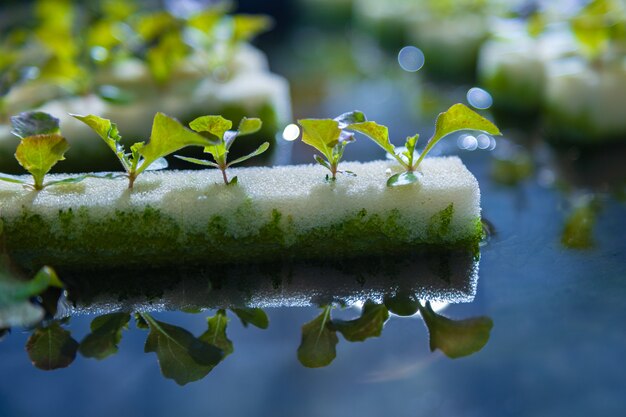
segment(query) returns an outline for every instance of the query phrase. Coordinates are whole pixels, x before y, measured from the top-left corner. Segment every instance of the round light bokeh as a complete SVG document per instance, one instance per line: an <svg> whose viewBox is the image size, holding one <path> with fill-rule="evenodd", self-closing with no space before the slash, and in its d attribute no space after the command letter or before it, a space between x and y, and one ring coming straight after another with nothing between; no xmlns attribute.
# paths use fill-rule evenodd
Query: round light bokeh
<svg viewBox="0 0 626 417"><path fill-rule="evenodd" d="M414 46L405 46L399 51L398 56L398 62L401 68L406 71L411 72L415 72L422 68L425 62L425 57L423 52L418 48Z"/></svg>
<svg viewBox="0 0 626 417"><path fill-rule="evenodd" d="M491 95L487 91L477 87L474 87L467 91L467 100L469 104L475 108L480 109L486 109L490 108L493 103L493 99Z"/></svg>
<svg viewBox="0 0 626 417"><path fill-rule="evenodd" d="M298 125L294 124L288 124L284 129L282 135L283 139L287 141L293 141L297 139L299 137L300 133L300 129Z"/></svg>

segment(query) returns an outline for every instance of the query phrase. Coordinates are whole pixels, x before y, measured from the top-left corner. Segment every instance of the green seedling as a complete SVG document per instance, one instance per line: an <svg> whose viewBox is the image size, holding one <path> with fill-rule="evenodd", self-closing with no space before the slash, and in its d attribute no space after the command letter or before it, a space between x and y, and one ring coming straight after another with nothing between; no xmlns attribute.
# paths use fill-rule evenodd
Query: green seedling
<svg viewBox="0 0 626 417"><path fill-rule="evenodd" d="M126 173L119 176L128 178L129 184L128 188L132 189L136 179L143 171L167 168L166 156L187 146L208 146L214 142L187 129L176 120L162 113L157 113L154 118L149 142L135 142L130 148L131 153L127 152L121 142L122 138L116 124L107 119L92 115L83 116L77 115L71 115L86 124L98 134L115 154L121 163Z"/></svg>
<svg viewBox="0 0 626 417"><path fill-rule="evenodd" d="M79 182L92 175L83 175L54 181L44 182L45 176L56 163L65 159L64 155L70 147L67 141L60 133L59 120L46 113L40 112L25 112L11 118L12 128L12 133L21 139L16 151L15 156L21 166L32 175L33 180L32 184L20 178L4 174L0 175L0 180L7 182L22 184L25 188L30 188L38 191L55 184Z"/></svg>
<svg viewBox="0 0 626 417"><path fill-rule="evenodd" d="M336 181L336 174L338 173L353 176L357 176L353 172L345 170L338 170L339 163L343 156L346 146L354 141L354 135L349 132L345 132L341 129L353 124L364 123L366 119L364 114L359 111L353 111L341 115L334 119L303 119L297 121L303 129L302 141L319 151L325 157L323 158L319 155L314 155L314 159L317 163L330 171L331 176L326 175L326 179L330 181Z"/></svg>
<svg viewBox="0 0 626 417"><path fill-rule="evenodd" d="M416 159L415 150L419 136L418 134L407 138L405 144L406 149L402 151L397 150L395 146L391 144L387 127L372 121L365 121L348 124L345 129L362 133L370 138L400 163L405 171L392 175L387 182L387 186L397 186L411 184L418 181L418 168L423 159L438 142L446 136L452 133L463 130L477 130L493 135L501 135L499 129L491 122L464 105L459 103L452 106L445 112L439 114L436 121L434 134L429 140L421 154Z"/></svg>
<svg viewBox="0 0 626 417"><path fill-rule="evenodd" d="M230 166L244 161L261 154L269 148L269 143L265 142L254 151L231 162L228 162L227 158L230 148L237 137L254 133L258 131L262 125L262 121L257 118L243 118L240 122L239 127L235 130L230 130L232 126L232 122L220 116L212 115L198 117L188 125L194 130L210 137L214 144L204 147L204 152L211 154L215 162L201 159L180 156L176 155L177 158L196 164L213 167L218 169L222 172L223 180L226 185L238 183L236 176L229 180L226 171Z"/></svg>

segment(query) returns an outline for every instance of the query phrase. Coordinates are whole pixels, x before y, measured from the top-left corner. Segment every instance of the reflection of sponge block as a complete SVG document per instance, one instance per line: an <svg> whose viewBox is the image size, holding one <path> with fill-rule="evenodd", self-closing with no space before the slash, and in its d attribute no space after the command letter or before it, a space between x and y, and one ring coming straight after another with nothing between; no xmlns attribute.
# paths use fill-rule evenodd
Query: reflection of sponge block
<svg viewBox="0 0 626 417"><path fill-rule="evenodd" d="M0 218L4 223L4 237L7 249L18 262L30 267L47 264L57 267L111 267L132 264L166 265L196 263L225 263L275 260L289 258L314 258L351 257L370 254L407 253L418 248L474 248L481 236L478 182L457 157L425 159L421 166L423 174L419 184L397 187L386 187L388 169L397 169L397 164L386 161L342 164L341 168L355 172L357 177L339 177L335 184L326 182L323 167L310 165L232 169L230 175L239 177L239 185L225 186L218 170L146 172L139 177L132 192L126 189L127 181L88 179L81 183L47 188L39 193L26 191L12 184L0 184L1 199Z"/></svg>

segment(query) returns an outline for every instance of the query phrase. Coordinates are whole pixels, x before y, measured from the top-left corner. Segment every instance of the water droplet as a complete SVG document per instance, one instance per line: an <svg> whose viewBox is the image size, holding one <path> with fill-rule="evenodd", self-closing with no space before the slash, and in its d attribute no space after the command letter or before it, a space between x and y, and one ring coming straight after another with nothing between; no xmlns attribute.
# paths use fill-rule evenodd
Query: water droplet
<svg viewBox="0 0 626 417"><path fill-rule="evenodd" d="M293 141L297 139L299 137L300 133L300 128L295 124L288 124L284 129L282 135L283 139L289 141Z"/></svg>
<svg viewBox="0 0 626 417"><path fill-rule="evenodd" d="M467 100L470 105L478 109L488 109L493 103L493 99L491 95L486 91L478 87L474 87L467 91Z"/></svg>
<svg viewBox="0 0 626 417"><path fill-rule="evenodd" d="M405 46L399 51L398 56L398 60L399 64L403 70L410 72L415 72L422 68L425 62L424 53L418 48L414 46Z"/></svg>

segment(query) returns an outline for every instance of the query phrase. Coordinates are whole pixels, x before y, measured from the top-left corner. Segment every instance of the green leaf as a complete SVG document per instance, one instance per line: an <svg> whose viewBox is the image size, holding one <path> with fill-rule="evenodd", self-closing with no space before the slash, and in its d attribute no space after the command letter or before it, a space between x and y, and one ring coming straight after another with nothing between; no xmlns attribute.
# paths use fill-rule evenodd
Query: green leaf
<svg viewBox="0 0 626 417"><path fill-rule="evenodd" d="M155 320L148 314L143 313L142 316L149 326L150 330L144 349L146 353L155 352L158 359L162 374L167 378L175 380L180 386L200 379L207 375L221 360L223 355L221 350L198 339L185 329Z"/></svg>
<svg viewBox="0 0 626 417"><path fill-rule="evenodd" d="M64 154L69 149L69 145L65 139L61 136L56 134L50 135L41 135L31 136L23 138L17 148L15 156L19 163L23 167L33 176L35 183L35 189L39 189L43 188L43 180L45 176L56 163L65 159Z"/></svg>
<svg viewBox="0 0 626 417"><path fill-rule="evenodd" d="M189 130L174 119L162 113L157 113L154 118L151 134L150 141L139 150L144 159L137 172L140 173L156 160L166 156L182 148L193 145L205 147L211 144L211 141Z"/></svg>
<svg viewBox="0 0 626 417"><path fill-rule="evenodd" d="M621 7L613 1L609 0L593 0L586 5L579 13L579 14L571 19L571 25L572 31L581 48L586 55L593 59L599 56L608 49L612 35L612 26L625 16L620 16Z"/></svg>
<svg viewBox="0 0 626 417"><path fill-rule="evenodd" d="M226 332L227 324L229 320L224 310L218 310L215 316L207 318L208 326L208 330L199 337L200 340L218 348L224 353L224 358L233 352L234 350L232 341L228 339Z"/></svg>
<svg viewBox="0 0 626 417"><path fill-rule="evenodd" d="M461 103L457 103L449 108L446 112L440 113L437 118L435 126L435 133L429 140L425 148L420 155L414 167L417 167L423 159L428 153L441 139L450 134L462 130L472 130L481 131L493 135L500 135L501 133L497 127L491 122Z"/></svg>
<svg viewBox="0 0 626 417"><path fill-rule="evenodd" d="M11 117L12 128L11 133L23 139L30 136L43 135L60 135L59 121L60 120L44 112L31 111L20 113L19 115Z"/></svg>
<svg viewBox="0 0 626 417"><path fill-rule="evenodd" d="M405 145L407 151L403 154L407 157L408 165L412 165L415 149L417 142L419 138L419 134L417 134L411 137L407 137Z"/></svg>
<svg viewBox="0 0 626 417"><path fill-rule="evenodd" d="M339 128L342 129L346 128L348 125L365 122L367 119L365 115L361 111L355 110L356 111L347 112L340 115L335 118L339 125Z"/></svg>
<svg viewBox="0 0 626 417"><path fill-rule="evenodd" d="M199 117L190 122L189 125L191 129L197 132L205 132L209 133L215 137L215 140L213 144L221 143L223 139L225 132L232 128L232 122L218 115L208 115Z"/></svg>
<svg viewBox="0 0 626 417"><path fill-rule="evenodd" d="M239 158L227 164L229 165L226 166L231 166L231 165L239 163L261 154L266 151L269 147L269 142L264 142L263 144L259 146L256 150L249 154L245 156Z"/></svg>
<svg viewBox="0 0 626 417"><path fill-rule="evenodd" d="M384 303L388 310L393 313L399 316L412 316L418 311L419 307L419 302L416 298L414 293L400 290L394 296L389 295L384 297Z"/></svg>
<svg viewBox="0 0 626 417"><path fill-rule="evenodd" d="M140 313L135 313L134 316L136 327L140 329L149 329L149 326L146 320L142 317Z"/></svg>
<svg viewBox="0 0 626 417"><path fill-rule="evenodd" d="M172 75L176 69L184 60L190 51L190 47L186 43L181 33L176 31L171 31L161 35L158 42L148 49L145 58L152 76L158 84L164 84L170 80Z"/></svg>
<svg viewBox="0 0 626 417"><path fill-rule="evenodd" d="M451 358L457 358L470 355L479 351L485 346L489 339L493 323L491 319L487 317L479 317L461 320L452 320L434 312L428 301L424 307L420 306L420 311L427 327L429 332L431 352L438 348L447 356Z"/></svg>
<svg viewBox="0 0 626 417"><path fill-rule="evenodd" d="M9 183L27 184L27 182L21 179L10 176L6 174L2 174L1 176L0 174L0 181L11 182Z"/></svg>
<svg viewBox="0 0 626 417"><path fill-rule="evenodd" d="M536 11L529 16L528 15L527 22L527 29L528 33L531 37L536 38L542 33L543 33L546 28L548 22L543 13L539 12L540 11Z"/></svg>
<svg viewBox="0 0 626 417"><path fill-rule="evenodd" d="M78 347L78 342L72 338L70 332L62 328L57 322L53 322L49 327L37 328L29 338L26 345L26 349L31 360L34 366L43 370L50 370L67 367L74 361Z"/></svg>
<svg viewBox="0 0 626 417"><path fill-rule="evenodd" d="M395 156L395 147L390 143L388 129L386 126L380 125L372 121L365 121L365 122L350 124L345 128L356 131L365 135L372 139L376 143L387 152Z"/></svg>
<svg viewBox="0 0 626 417"><path fill-rule="evenodd" d="M261 129L262 123L261 119L257 118L249 118L243 117L238 127L237 132L237 136L249 135L255 133Z"/></svg>
<svg viewBox="0 0 626 417"><path fill-rule="evenodd" d="M336 346L338 342L336 331L332 330L328 325L330 318L331 307L327 306L319 316L310 322L302 326L302 337L300 345L297 352L298 359L303 366L311 368L323 367L328 365L336 358Z"/></svg>
<svg viewBox="0 0 626 417"><path fill-rule="evenodd" d="M23 301L27 300L32 297L40 294L50 287L56 287L60 288L64 287L54 270L44 265L30 281L23 281L11 276L6 270L0 270L0 307L8 303Z"/></svg>
<svg viewBox="0 0 626 417"><path fill-rule="evenodd" d="M599 201L595 198L585 198L582 202L578 204L572 212L566 219L561 238L561 243L566 247L572 249L588 249L594 246L593 232L596 221L597 215L600 210Z"/></svg>
<svg viewBox="0 0 626 417"><path fill-rule="evenodd" d="M211 161L200 159L188 157L186 157L178 155L174 155L176 158L189 162L200 165L209 166L216 168L220 167L215 163Z"/></svg>
<svg viewBox="0 0 626 417"><path fill-rule="evenodd" d="M330 170L331 168L328 162L322 158L322 157L317 154L314 155L314 160L320 165Z"/></svg>
<svg viewBox="0 0 626 417"><path fill-rule="evenodd" d="M333 149L338 142L341 132L338 126L338 122L330 119L303 119L297 121L303 127L302 141L318 150L330 161L333 157Z"/></svg>
<svg viewBox="0 0 626 417"><path fill-rule="evenodd" d="M122 330L127 328L130 317L129 313L118 312L103 315L95 318L90 325L91 331L81 342L79 348L79 352L84 356L101 360L117 352L119 343L122 336Z"/></svg>
<svg viewBox="0 0 626 417"><path fill-rule="evenodd" d="M237 316L241 321L244 327L246 327L251 324L261 329L267 329L269 325L269 320L267 315L262 309L258 308L235 308L231 310L237 315Z"/></svg>
<svg viewBox="0 0 626 417"><path fill-rule="evenodd" d="M79 120L87 125L99 135L116 155L124 167L128 171L130 168L130 162L125 154L124 146L121 143L122 138L116 124L111 122L111 121L92 114L85 116L74 114L70 115L78 120Z"/></svg>
<svg viewBox="0 0 626 417"><path fill-rule="evenodd" d="M97 92L100 97L104 100L113 104L126 105L132 103L135 99L134 95L113 85L103 85L98 87Z"/></svg>
<svg viewBox="0 0 626 417"><path fill-rule="evenodd" d="M40 269L34 277L29 281L20 280L0 265L0 328L18 326L30 326L35 324L43 318L44 312L39 306L33 306L28 299L41 294L50 287L62 288L63 285L53 269L46 266Z"/></svg>
<svg viewBox="0 0 626 417"><path fill-rule="evenodd" d="M232 15L233 31L232 37L234 42L245 42L251 39L257 35L270 29L274 25L272 20L269 16L261 15L257 15L238 14L233 16Z"/></svg>
<svg viewBox="0 0 626 417"><path fill-rule="evenodd" d="M385 305L375 303L368 299L364 304L360 318L348 321L338 320L333 320L329 323L331 328L341 333L345 339L351 342L362 341L371 337L377 337L381 334L384 324L389 317L389 313Z"/></svg>
<svg viewBox="0 0 626 417"><path fill-rule="evenodd" d="M390 177L387 181L387 186L400 186L409 185L415 183L419 181L419 176L416 172L412 172L404 172L395 174Z"/></svg>

